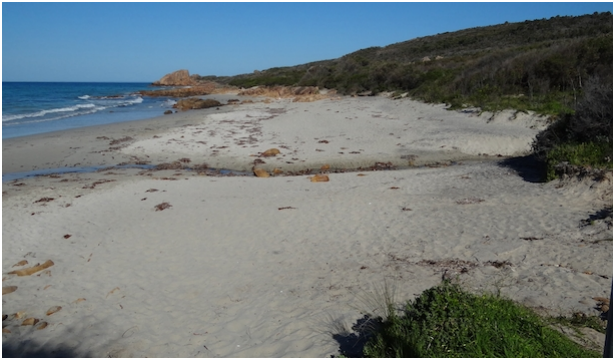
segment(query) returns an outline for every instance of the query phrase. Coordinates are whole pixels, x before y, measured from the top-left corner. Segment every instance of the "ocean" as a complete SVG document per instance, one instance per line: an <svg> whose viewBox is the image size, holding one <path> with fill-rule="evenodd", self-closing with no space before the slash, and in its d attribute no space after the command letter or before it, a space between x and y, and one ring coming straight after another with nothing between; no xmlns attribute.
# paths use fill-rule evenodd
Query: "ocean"
<svg viewBox="0 0 613 358"><path fill-rule="evenodd" d="M74 82L2 82L2 138L4 139L68 129L157 117L167 110L171 108L175 101L168 98L141 97L137 92L141 90L151 90L150 83L96 83Z"/></svg>

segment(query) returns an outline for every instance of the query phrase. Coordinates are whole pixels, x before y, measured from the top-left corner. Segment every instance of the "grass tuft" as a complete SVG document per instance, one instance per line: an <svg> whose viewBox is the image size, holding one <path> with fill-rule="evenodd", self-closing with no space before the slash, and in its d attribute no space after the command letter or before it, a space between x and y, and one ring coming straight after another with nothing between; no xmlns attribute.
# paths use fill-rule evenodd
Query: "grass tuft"
<svg viewBox="0 0 613 358"><path fill-rule="evenodd" d="M419 358L436 357L599 357L598 353L585 349L560 333L548 327L543 319L527 308L516 304L510 300L491 294L477 295L465 292L456 284L445 281L440 285L424 291L414 302L407 304L401 315L392 309L385 322L382 320L380 329L371 339L364 348L364 357L415 357Z"/></svg>

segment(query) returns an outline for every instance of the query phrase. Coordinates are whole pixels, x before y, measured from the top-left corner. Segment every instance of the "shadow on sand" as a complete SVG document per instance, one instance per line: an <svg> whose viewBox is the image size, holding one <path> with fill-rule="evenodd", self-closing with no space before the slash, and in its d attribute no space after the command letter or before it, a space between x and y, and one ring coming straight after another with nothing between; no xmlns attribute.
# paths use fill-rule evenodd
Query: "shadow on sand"
<svg viewBox="0 0 613 358"><path fill-rule="evenodd" d="M376 331L380 323L379 319L375 319L365 314L362 318L358 319L352 327L353 332L348 334L334 334L333 337L339 344L339 354L348 358L355 358L362 357L365 345Z"/></svg>
<svg viewBox="0 0 613 358"><path fill-rule="evenodd" d="M527 155L529 156L507 158L498 163L502 167L508 168L514 171L527 182L536 183L540 183L544 182L544 171L543 164L539 161L538 161L534 155Z"/></svg>
<svg viewBox="0 0 613 358"><path fill-rule="evenodd" d="M87 358L92 357L88 354L80 354L70 349L64 348L40 347L33 347L34 343L25 341L18 344L7 342L3 343L2 348L2 357L5 358L78 358Z"/></svg>

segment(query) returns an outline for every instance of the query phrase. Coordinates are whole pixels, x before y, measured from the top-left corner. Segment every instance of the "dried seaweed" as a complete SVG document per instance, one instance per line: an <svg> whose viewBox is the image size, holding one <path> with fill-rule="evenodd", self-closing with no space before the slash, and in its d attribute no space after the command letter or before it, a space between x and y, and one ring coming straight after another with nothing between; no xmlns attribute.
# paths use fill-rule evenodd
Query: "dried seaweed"
<svg viewBox="0 0 613 358"><path fill-rule="evenodd" d="M155 205L155 211L162 211L171 207L173 206L168 203L169 202L165 202Z"/></svg>

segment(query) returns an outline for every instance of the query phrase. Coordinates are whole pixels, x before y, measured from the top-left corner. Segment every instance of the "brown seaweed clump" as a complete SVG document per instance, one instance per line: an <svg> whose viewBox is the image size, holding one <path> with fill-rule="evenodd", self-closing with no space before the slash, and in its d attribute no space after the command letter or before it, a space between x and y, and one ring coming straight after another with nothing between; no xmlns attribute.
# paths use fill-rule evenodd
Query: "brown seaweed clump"
<svg viewBox="0 0 613 358"><path fill-rule="evenodd" d="M168 203L169 202L165 202L155 205L155 211L162 211L171 207L173 206Z"/></svg>

